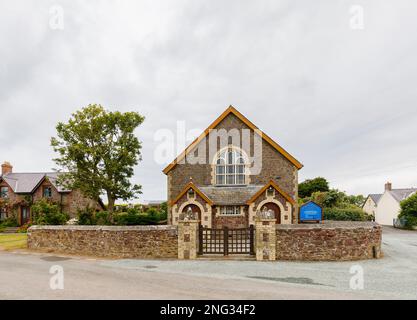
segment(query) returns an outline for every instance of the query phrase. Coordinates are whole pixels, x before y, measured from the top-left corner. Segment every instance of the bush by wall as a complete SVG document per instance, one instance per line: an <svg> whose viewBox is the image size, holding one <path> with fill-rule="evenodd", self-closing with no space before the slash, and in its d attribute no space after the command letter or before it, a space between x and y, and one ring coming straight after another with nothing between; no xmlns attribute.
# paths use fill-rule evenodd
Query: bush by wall
<svg viewBox="0 0 417 320"><path fill-rule="evenodd" d="M324 220L341 221L370 221L371 217L365 213L362 209L358 208L352 208L324 208Z"/></svg>
<svg viewBox="0 0 417 320"><path fill-rule="evenodd" d="M167 215L166 212L151 208L145 212L141 212L136 208L132 208L128 209L124 212L115 212L113 215L113 221L111 221L109 213L105 211L101 212L96 212L92 209L87 208L87 209L78 212L78 225L114 225L123 226L146 225L156 225L161 223L159 222L166 220Z"/></svg>
<svg viewBox="0 0 417 320"><path fill-rule="evenodd" d="M61 212L59 205L45 199L41 199L33 204L31 207L32 213L32 222L37 225L64 225L69 219L69 215L65 213Z"/></svg>

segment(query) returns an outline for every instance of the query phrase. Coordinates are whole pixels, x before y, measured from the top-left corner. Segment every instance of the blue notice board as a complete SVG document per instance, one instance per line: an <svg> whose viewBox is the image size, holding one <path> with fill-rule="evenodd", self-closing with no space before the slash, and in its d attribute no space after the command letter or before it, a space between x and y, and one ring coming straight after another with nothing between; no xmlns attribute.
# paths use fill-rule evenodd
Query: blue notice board
<svg viewBox="0 0 417 320"><path fill-rule="evenodd" d="M300 222L314 221L318 222L322 221L323 217L323 211L322 207L314 202L310 201L300 207Z"/></svg>

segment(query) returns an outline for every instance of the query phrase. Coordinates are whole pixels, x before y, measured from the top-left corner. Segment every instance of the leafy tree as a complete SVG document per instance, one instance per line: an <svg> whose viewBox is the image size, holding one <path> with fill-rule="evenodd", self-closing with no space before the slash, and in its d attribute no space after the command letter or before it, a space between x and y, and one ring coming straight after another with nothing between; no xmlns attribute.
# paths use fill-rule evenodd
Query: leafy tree
<svg viewBox="0 0 417 320"><path fill-rule="evenodd" d="M302 198L310 197L313 193L318 192L325 192L329 191L329 186L328 182L325 178L321 177L318 177L313 179L309 179L299 184L299 197Z"/></svg>
<svg viewBox="0 0 417 320"><path fill-rule="evenodd" d="M107 196L109 213L113 214L115 201L119 199L128 200L134 198L141 193L141 185L132 185L130 179L134 173L134 167L141 159L141 144L134 133L135 129L144 122L144 117L135 112L108 112L100 105L90 105L73 114L68 123L59 123L56 128L58 136L51 139L51 144L59 156L54 162L68 172L61 176L60 181L64 186L73 189L79 189L86 195L97 200L104 192Z"/></svg>
<svg viewBox="0 0 417 320"><path fill-rule="evenodd" d="M404 200L400 203L401 209L401 211L399 215L399 218L405 218L406 222L406 226L410 228L416 226L417 226L417 193Z"/></svg>
<svg viewBox="0 0 417 320"><path fill-rule="evenodd" d="M362 207L366 199L363 195L350 195L346 197L346 201L349 203L358 207Z"/></svg>

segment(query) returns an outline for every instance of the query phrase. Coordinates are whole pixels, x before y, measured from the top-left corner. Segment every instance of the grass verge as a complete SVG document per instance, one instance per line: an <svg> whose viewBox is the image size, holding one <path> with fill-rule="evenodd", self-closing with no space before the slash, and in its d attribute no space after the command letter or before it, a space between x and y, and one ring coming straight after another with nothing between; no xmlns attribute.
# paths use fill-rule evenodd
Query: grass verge
<svg viewBox="0 0 417 320"><path fill-rule="evenodd" d="M0 249L5 250L27 249L27 234L21 233L23 234L0 234Z"/></svg>

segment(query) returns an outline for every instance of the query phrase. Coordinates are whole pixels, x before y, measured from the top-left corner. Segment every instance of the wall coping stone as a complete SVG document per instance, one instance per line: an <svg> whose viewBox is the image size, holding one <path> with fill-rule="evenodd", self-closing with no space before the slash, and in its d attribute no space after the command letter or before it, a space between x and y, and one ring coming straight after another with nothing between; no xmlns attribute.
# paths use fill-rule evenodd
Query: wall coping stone
<svg viewBox="0 0 417 320"><path fill-rule="evenodd" d="M48 226L34 225L29 228L27 232L31 232L33 230L57 230L80 231L112 231L116 232L125 231L154 231L177 230L177 226L169 225L152 225L130 226L83 226L75 225L77 226L72 225L58 226Z"/></svg>
<svg viewBox="0 0 417 320"><path fill-rule="evenodd" d="M282 230L305 229L311 230L314 229L322 229L326 230L337 229L368 229L379 228L380 226L378 223L369 221L323 221L323 223L318 223L296 224L290 224L286 225L282 224L276 225L276 229Z"/></svg>

